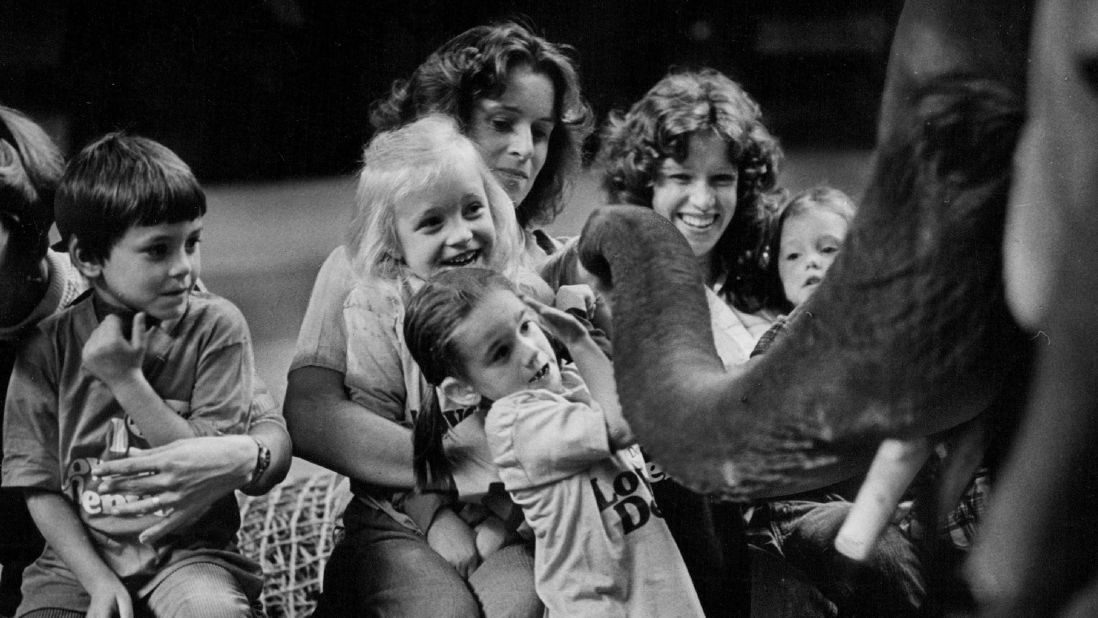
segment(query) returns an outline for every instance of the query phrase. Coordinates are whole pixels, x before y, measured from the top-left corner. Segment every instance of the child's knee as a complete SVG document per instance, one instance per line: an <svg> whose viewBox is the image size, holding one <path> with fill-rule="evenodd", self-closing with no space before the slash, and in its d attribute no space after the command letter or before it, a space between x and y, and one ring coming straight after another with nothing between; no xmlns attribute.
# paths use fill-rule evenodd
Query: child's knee
<svg viewBox="0 0 1098 618"><path fill-rule="evenodd" d="M176 617L181 618L187 617L202 618L249 618L253 616L251 604L242 592L238 590L220 590L192 596L176 601L176 605L170 607L170 613L154 612L158 618Z"/></svg>
<svg viewBox="0 0 1098 618"><path fill-rule="evenodd" d="M182 567L165 578L148 596L147 603L150 612L158 618L249 618L253 615L252 604L234 575L228 569L215 564L199 563Z"/></svg>

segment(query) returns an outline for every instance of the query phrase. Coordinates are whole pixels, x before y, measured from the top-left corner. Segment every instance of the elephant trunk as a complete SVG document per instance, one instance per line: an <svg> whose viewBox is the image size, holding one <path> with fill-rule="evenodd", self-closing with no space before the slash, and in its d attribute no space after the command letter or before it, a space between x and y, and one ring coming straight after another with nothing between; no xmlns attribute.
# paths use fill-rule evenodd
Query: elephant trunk
<svg viewBox="0 0 1098 618"><path fill-rule="evenodd" d="M1020 333L1004 309L1000 248L1011 156L1022 120L1017 98L993 81L943 80L919 94L914 117L879 154L871 185L843 250L814 296L791 315L786 331L765 355L726 372L715 350L702 279L687 243L667 221L649 209L632 206L607 207L594 212L583 232L579 248L584 266L611 288L615 374L624 411L646 450L673 476L693 489L734 499L762 498L824 487L864 469L881 438L932 435L967 421L985 409L1022 353Z"/></svg>

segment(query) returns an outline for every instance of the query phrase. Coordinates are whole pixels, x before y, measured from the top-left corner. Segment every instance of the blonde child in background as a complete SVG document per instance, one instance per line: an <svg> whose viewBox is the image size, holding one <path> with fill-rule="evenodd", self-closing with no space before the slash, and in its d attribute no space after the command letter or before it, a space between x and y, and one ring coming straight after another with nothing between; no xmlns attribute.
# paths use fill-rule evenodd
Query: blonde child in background
<svg viewBox="0 0 1098 618"><path fill-rule="evenodd" d="M786 203L779 214L770 254L775 262L771 272L776 274L782 293L772 295L779 299L779 309L786 313L804 302L815 291L840 250L856 211L855 203L842 191L828 186L819 186L796 194Z"/></svg>
<svg viewBox="0 0 1098 618"><path fill-rule="evenodd" d="M612 367L583 324L565 312L533 302L524 303L509 280L484 269L457 269L435 276L410 300L403 329L411 352L427 378L450 399L472 407L485 424L490 450L507 491L522 510L536 540L535 578L538 594L552 616L702 616L701 606L677 548L653 498L644 461L618 404ZM439 450L437 441L416 444L417 458L428 477L445 476L449 463ZM576 364L561 363L544 327L562 342Z"/></svg>
<svg viewBox="0 0 1098 618"><path fill-rule="evenodd" d="M242 313L227 300L194 289L200 270L200 246L206 198L189 168L170 150L152 140L112 133L87 146L67 167L56 196L55 219L74 264L92 288L65 310L42 321L17 358L5 404L3 485L24 490L29 511L47 542L43 554L24 571L20 616L129 616L137 615L249 616L262 583L258 565L240 555L234 543L239 523L238 506L231 494L214 504L199 520L159 540L142 542L138 535L167 515L162 511L141 517L119 515L119 505L141 501L141 496L105 490L92 477L93 467L107 457L125 457L130 446L146 448L197 436L244 433L248 425L253 371L251 339Z"/></svg>
<svg viewBox="0 0 1098 618"><path fill-rule="evenodd" d="M866 560L859 565L834 551L834 541L851 507L851 501L862 479L854 478L826 488L773 501L759 503L750 511L747 537L752 545L781 557L805 573L831 603L838 614L908 616L917 614L925 594L925 583L915 546L896 525L890 525ZM787 312L805 303L818 288L840 252L856 212L856 205L844 192L828 186L818 186L797 194L785 203L777 216L770 243L769 285L771 304L778 311ZM752 356L764 353L785 326L785 318L781 317L760 339Z"/></svg>

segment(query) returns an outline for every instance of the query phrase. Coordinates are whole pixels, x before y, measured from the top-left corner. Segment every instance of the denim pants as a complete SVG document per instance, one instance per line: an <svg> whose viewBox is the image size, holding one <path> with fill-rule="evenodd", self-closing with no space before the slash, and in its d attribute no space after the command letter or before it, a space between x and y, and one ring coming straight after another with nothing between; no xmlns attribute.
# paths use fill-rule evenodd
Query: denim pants
<svg viewBox="0 0 1098 618"><path fill-rule="evenodd" d="M398 523L387 515L353 500L344 516L346 534L335 548L325 570L323 593L314 616L318 618L337 616L361 616L504 617L540 618L543 608L534 588L533 542L515 544L499 549L477 568L467 581L429 545L424 537Z"/></svg>
<svg viewBox="0 0 1098 618"><path fill-rule="evenodd" d="M894 525L888 526L874 550L865 562L857 563L839 554L834 547L834 541L852 504L841 500L827 502L787 500L770 502L758 505L747 530L748 541L754 546L782 557L791 565L801 570L839 610L844 615L877 616L909 616L918 614L926 593L924 575L915 545Z"/></svg>
<svg viewBox="0 0 1098 618"><path fill-rule="evenodd" d="M131 593L134 615L140 618L250 618L263 615L258 599L253 603L244 590L244 586L232 571L220 564L212 562L192 562L174 569L143 598L138 598ZM56 578L45 580L29 580L24 590L28 599L43 599L38 602L39 608L19 614L22 618L79 618L85 615L85 610L64 609L67 607L87 607L92 598L77 580ZM46 586L33 587L35 581ZM37 565L31 565L30 570L38 569Z"/></svg>

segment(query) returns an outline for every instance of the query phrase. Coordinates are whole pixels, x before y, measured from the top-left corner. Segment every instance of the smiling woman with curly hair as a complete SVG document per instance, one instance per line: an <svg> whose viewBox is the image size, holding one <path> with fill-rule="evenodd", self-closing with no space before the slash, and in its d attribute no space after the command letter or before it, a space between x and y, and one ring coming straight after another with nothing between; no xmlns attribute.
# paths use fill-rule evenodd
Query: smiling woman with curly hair
<svg viewBox="0 0 1098 618"><path fill-rule="evenodd" d="M708 283L728 303L741 311L754 312L763 306L765 219L780 203L782 193L775 188L783 154L778 141L763 124L760 107L738 84L714 69L673 72L662 79L625 113L612 115L606 130L600 158L605 165L604 186L612 202L650 207L671 220L690 243L700 261Z"/></svg>

